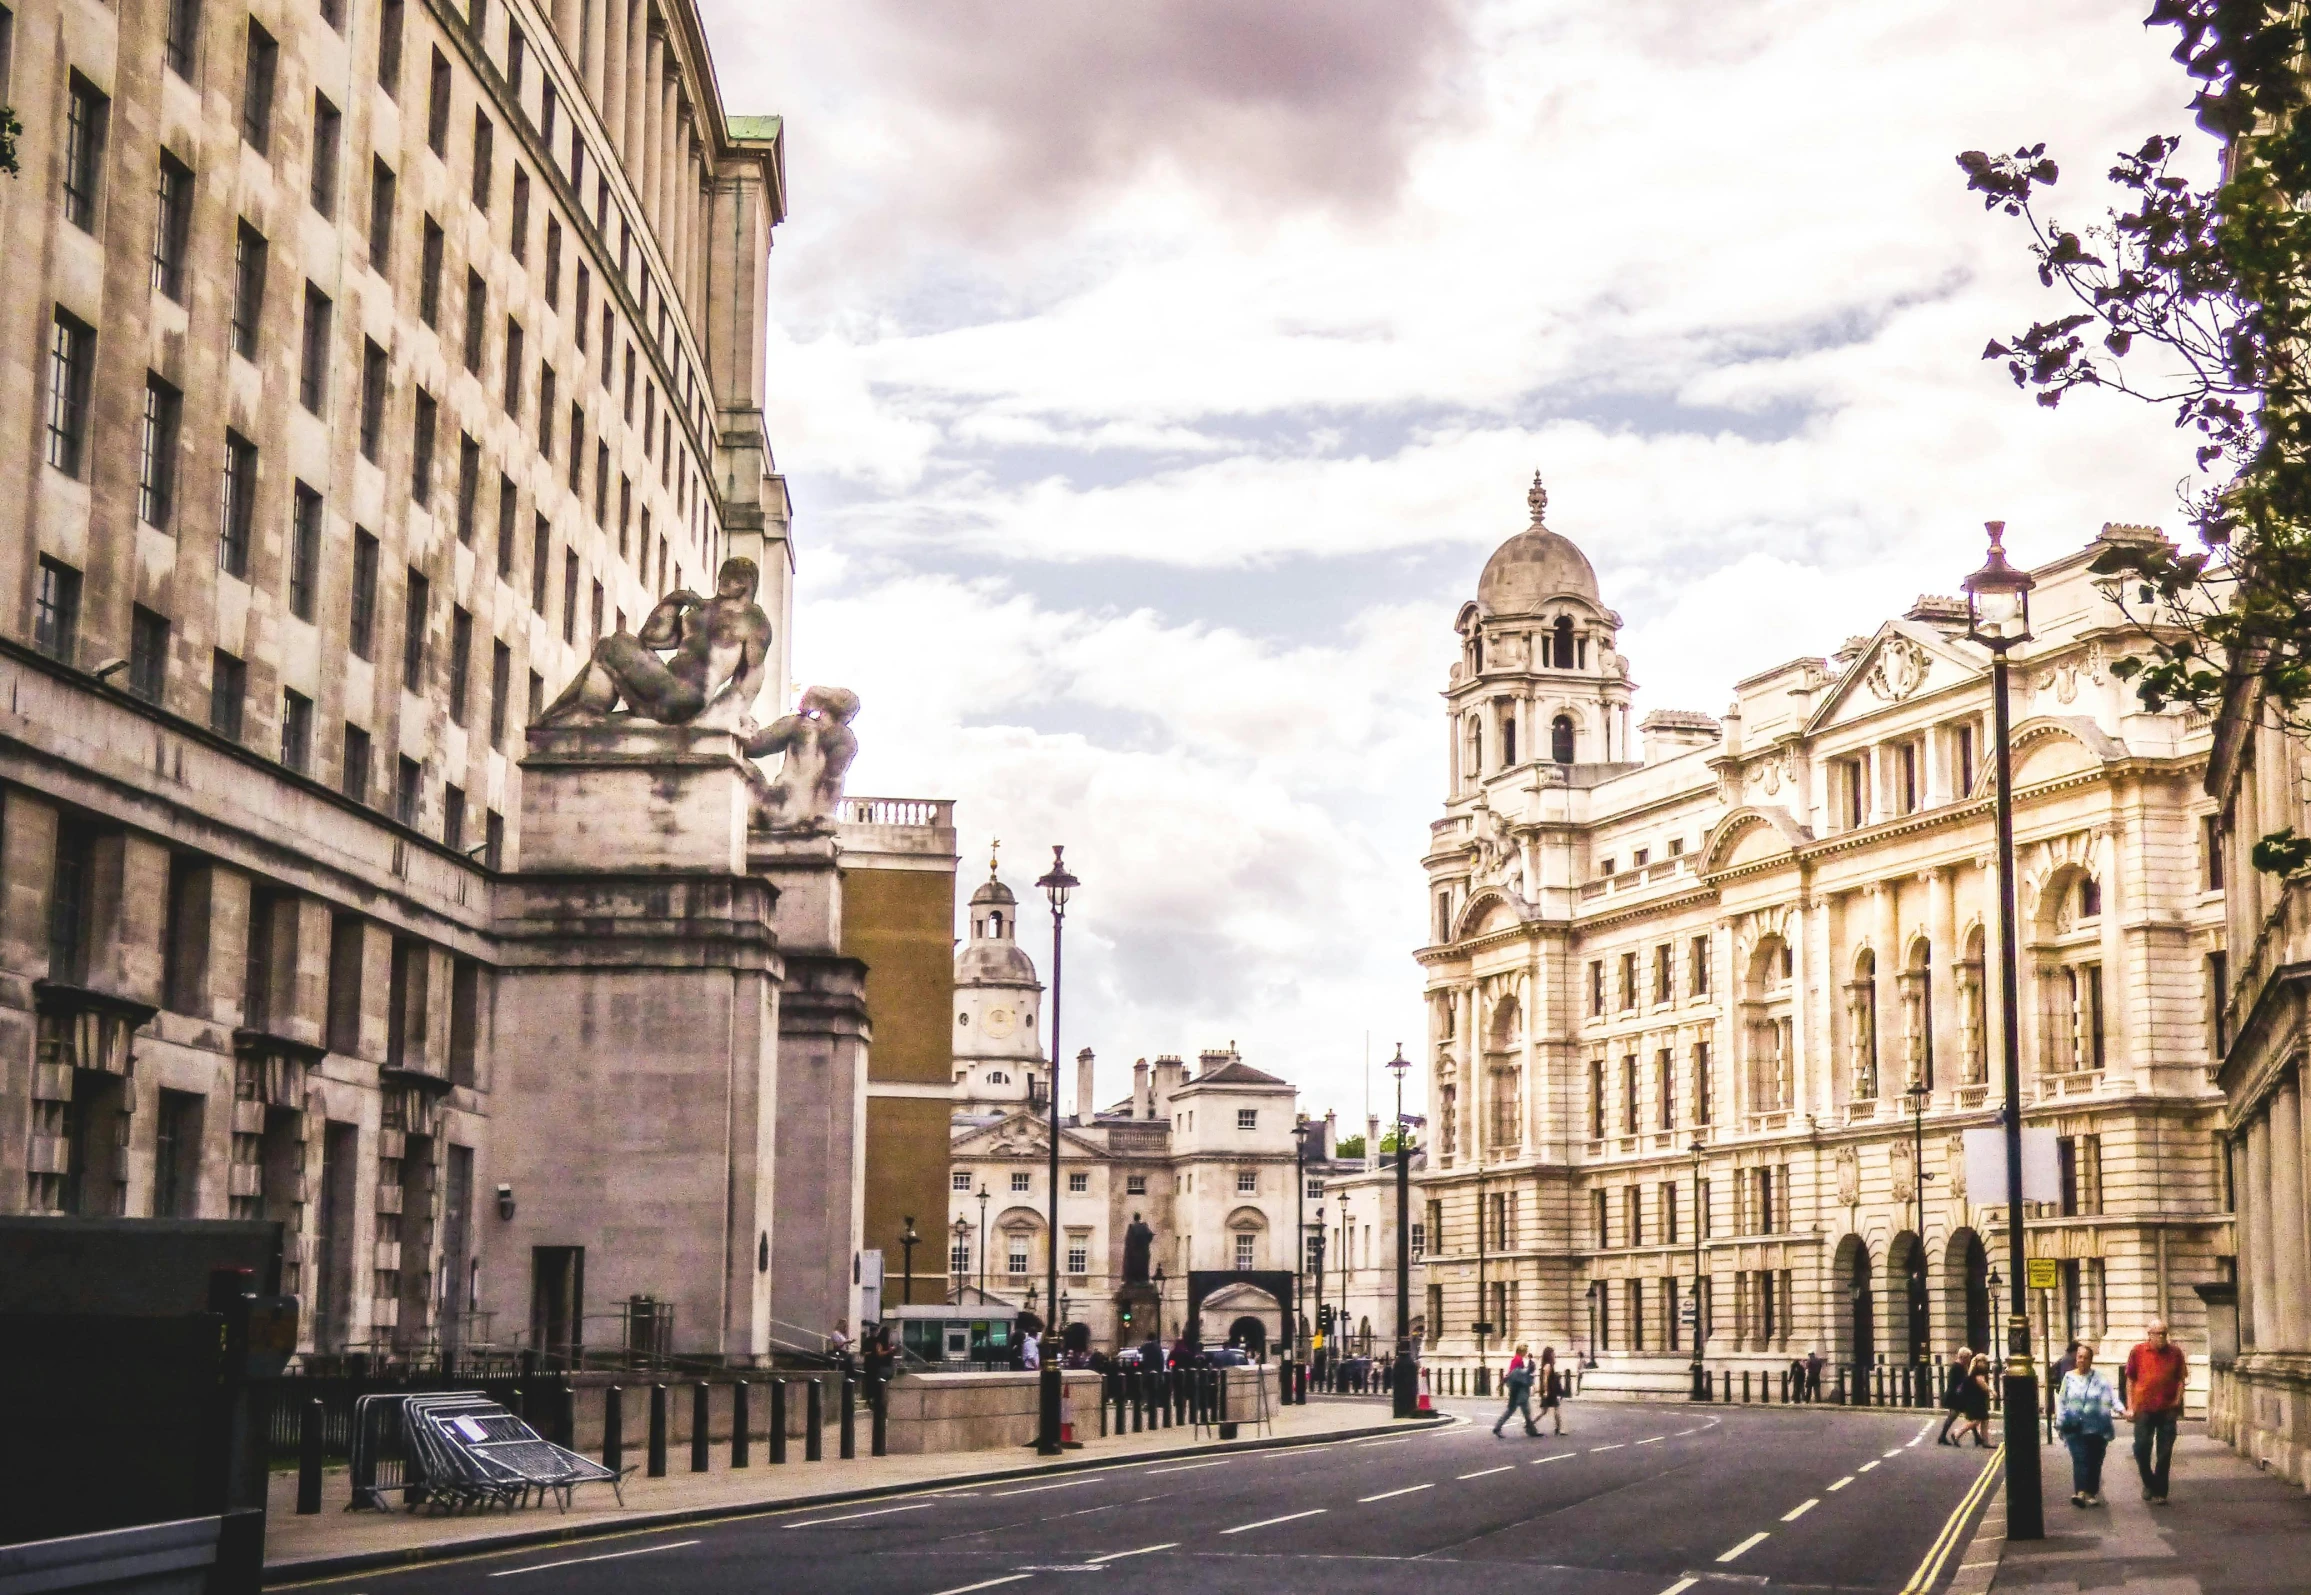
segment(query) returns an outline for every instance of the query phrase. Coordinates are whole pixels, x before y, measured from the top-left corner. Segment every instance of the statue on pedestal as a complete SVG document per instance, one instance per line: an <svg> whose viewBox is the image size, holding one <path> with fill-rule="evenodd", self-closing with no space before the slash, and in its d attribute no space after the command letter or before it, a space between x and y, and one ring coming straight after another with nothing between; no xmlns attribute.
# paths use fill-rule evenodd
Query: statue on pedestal
<svg viewBox="0 0 2311 1595"><path fill-rule="evenodd" d="M589 661L540 717L540 725L602 723L623 703L635 719L670 725L733 730L746 737L756 733L750 711L767 675L772 629L769 617L756 601L760 573L752 559L733 557L723 562L713 600L682 588L660 600L635 634L622 630L597 642Z"/></svg>
<svg viewBox="0 0 2311 1595"><path fill-rule="evenodd" d="M1144 1284L1150 1280L1150 1259L1155 1233L1138 1212L1134 1212L1132 1224L1125 1231L1123 1258L1123 1279L1126 1284Z"/></svg>
<svg viewBox="0 0 2311 1595"><path fill-rule="evenodd" d="M750 763L748 776L753 789L752 824L756 829L785 834L821 834L832 830L847 770L857 755L858 740L849 723L861 709L859 696L848 689L813 686L804 690L795 713L783 716L748 739L744 749L750 760L783 755L777 775L766 777Z"/></svg>

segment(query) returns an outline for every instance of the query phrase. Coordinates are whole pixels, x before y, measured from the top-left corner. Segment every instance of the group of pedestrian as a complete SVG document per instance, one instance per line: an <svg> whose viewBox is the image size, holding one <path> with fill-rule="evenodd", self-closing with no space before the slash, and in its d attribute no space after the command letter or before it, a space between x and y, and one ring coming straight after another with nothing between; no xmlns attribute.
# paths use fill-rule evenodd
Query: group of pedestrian
<svg viewBox="0 0 2311 1595"><path fill-rule="evenodd" d="M1987 1425L1990 1408L1991 1359L1985 1354L1960 1345L1950 1364L1941 1403L1948 1414L1937 1438L1937 1445L1963 1445L1969 1431L1978 1447L1988 1448ZM1959 1433L1952 1439L1954 1425Z"/></svg>
<svg viewBox="0 0 2311 1595"><path fill-rule="evenodd" d="M2071 1454L2074 1488L2070 1502L2081 1509L2104 1506L2100 1478L2106 1451L2115 1434L2115 1419L2126 1419L2134 1425L2134 1456L2146 1503L2167 1505L2172 1452L2187 1372L2185 1354L2172 1343L2165 1321L2151 1321L2144 1340L2130 1352L2122 1369L2123 1395L2095 1365L2095 1347L2082 1341L2071 1346L2055 1402L2056 1429Z"/></svg>
<svg viewBox="0 0 2311 1595"><path fill-rule="evenodd" d="M1502 1380L1508 1403L1492 1432L1498 1438L1510 1417L1522 1413L1527 1436L1539 1436L1532 1403L1537 1392L1541 1411L1552 1417L1553 1433L1562 1434L1562 1402L1565 1390L1557 1369L1554 1348L1545 1346L1538 1360L1533 1359L1527 1344L1518 1344Z"/></svg>

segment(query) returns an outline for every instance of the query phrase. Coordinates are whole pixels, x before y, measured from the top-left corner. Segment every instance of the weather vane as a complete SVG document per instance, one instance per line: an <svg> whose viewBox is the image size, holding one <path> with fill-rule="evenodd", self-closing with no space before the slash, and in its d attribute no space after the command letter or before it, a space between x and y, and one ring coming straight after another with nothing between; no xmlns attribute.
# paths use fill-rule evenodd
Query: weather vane
<svg viewBox="0 0 2311 1595"><path fill-rule="evenodd" d="M997 877L1000 843L1000 838L991 839L990 856L990 879Z"/></svg>
<svg viewBox="0 0 2311 1595"><path fill-rule="evenodd" d="M1537 524L1541 522L1547 506L1548 494L1543 484L1541 474L1536 470L1527 496L1533 520Z"/></svg>

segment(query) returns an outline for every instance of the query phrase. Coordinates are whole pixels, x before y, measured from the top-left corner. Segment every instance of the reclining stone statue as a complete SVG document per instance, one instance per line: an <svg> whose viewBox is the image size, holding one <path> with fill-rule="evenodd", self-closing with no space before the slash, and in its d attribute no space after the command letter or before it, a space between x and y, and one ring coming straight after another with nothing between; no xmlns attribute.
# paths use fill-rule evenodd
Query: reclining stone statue
<svg viewBox="0 0 2311 1595"><path fill-rule="evenodd" d="M768 674L771 622L756 600L760 573L752 559L733 557L723 561L712 600L682 588L661 598L636 633L620 632L597 641L590 660L540 717L540 725L601 723L623 703L635 719L667 725L730 730L748 738L757 734L750 710Z"/></svg>
<svg viewBox="0 0 2311 1595"><path fill-rule="evenodd" d="M755 829L788 834L820 834L833 830L844 778L857 753L858 739L848 723L859 713L860 697L849 689L812 686L803 692L796 709L748 738L744 749L750 760L781 754L783 759L776 776L766 776L750 763L750 783L753 789L752 824Z"/></svg>

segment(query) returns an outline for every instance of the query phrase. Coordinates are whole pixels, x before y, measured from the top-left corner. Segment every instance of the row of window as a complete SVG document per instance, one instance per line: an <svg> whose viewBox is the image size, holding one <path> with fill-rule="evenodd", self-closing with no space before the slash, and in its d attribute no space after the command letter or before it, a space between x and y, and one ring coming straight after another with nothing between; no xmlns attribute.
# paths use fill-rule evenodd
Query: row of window
<svg viewBox="0 0 2311 1595"><path fill-rule="evenodd" d="M950 1171L950 1188L952 1192L967 1194L974 1190L974 1177L970 1171L958 1168ZM1013 1170L1008 1174L1009 1191L1016 1194L1030 1193L1033 1187L1033 1175L1028 1171ZM1083 1194L1089 1191L1089 1175L1087 1171L1069 1171L1066 1175L1066 1190L1072 1194ZM1147 1175L1139 1173L1126 1174L1126 1195L1146 1195L1148 1188Z"/></svg>
<svg viewBox="0 0 2311 1595"><path fill-rule="evenodd" d="M1712 988L1710 937L1703 933L1688 938L1683 961L1684 991L1677 990L1679 960L1674 942L1657 943L1642 967L1638 950L1629 950L1619 953L1610 994L1616 1012L1631 1012L1643 1006L1663 1006L1680 1000L1699 1001L1710 997ZM1587 1013L1592 1019L1606 1016L1609 996L1606 959L1592 959L1587 966Z"/></svg>
<svg viewBox="0 0 2311 1595"><path fill-rule="evenodd" d="M1621 1058L1617 1093L1611 1089L1608 1060L1601 1056L1590 1060L1590 1140L1601 1140L1611 1133L1632 1137L1647 1129L1661 1133L1678 1129L1680 1102L1686 1099L1680 1085L1674 1048L1664 1047L1655 1050L1652 1066L1652 1110L1650 1126L1640 1122L1641 1067L1638 1053L1628 1053ZM1709 1127L1715 1120L1714 1079L1711 1044L1705 1040L1692 1043L1688 1057L1690 1104L1694 1126Z"/></svg>
<svg viewBox="0 0 2311 1595"><path fill-rule="evenodd" d="M1878 818L1909 816L1926 807L1936 796L1929 791L1929 749L1938 749L1942 757L1946 790L1940 801L1962 802L1972 793L1977 775L1977 726L1973 720L1963 720L1850 756L1830 761L1827 801L1839 829L1858 829Z"/></svg>

